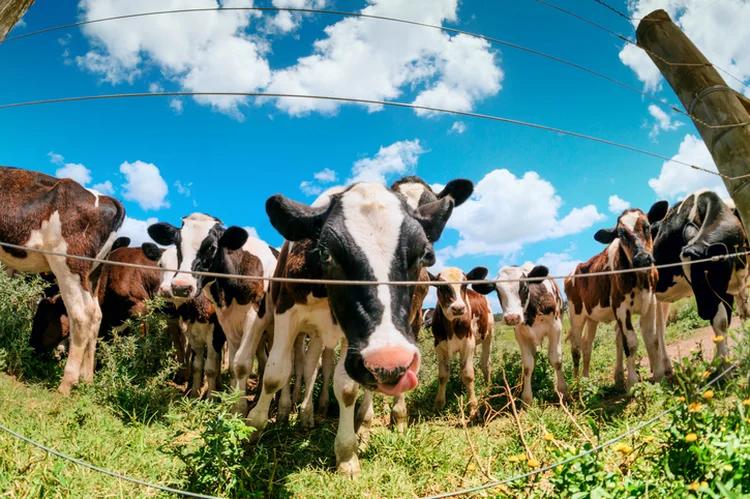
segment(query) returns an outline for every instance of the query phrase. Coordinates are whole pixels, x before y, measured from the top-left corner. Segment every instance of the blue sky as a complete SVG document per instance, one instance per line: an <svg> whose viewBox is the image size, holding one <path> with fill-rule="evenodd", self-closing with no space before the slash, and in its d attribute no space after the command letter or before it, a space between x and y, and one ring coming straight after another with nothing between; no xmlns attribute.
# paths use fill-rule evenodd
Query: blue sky
<svg viewBox="0 0 750 499"><path fill-rule="evenodd" d="M129 218L126 231L137 240L151 218L175 223L194 210L209 213L232 225L254 227L260 237L276 247L282 242L263 212L266 197L279 192L299 201L313 202L317 190L353 179L394 179L414 172L430 183L442 184L455 177L471 178L478 186L476 197L457 210L439 245L440 265L488 266L493 275L504 264L542 261L561 274L603 249L591 237L598 228L614 225L617 212L628 204L647 210L658 198L673 200L700 187L722 188L718 178L643 155L548 132L476 119L418 114L411 110L297 101L265 101L157 97L54 105L2 110L5 164L74 178L123 199ZM37 36L0 45L2 103L91 94L184 90L278 91L399 100L508 117L593 135L714 168L692 124L685 117L654 105L636 93L577 70L520 51L417 27L323 15L308 16L194 13L110 22ZM676 97L643 53L592 27L533 1L497 2L434 0L269 0L256 6L301 6L366 12L440 24L496 37L573 61L677 104ZM750 75L746 21L750 22L750 7L739 0L711 1L669 1L668 9L708 57L747 81ZM83 0L79 1L37 2L10 36L74 21L156 9L151 1ZM626 35L634 36L631 24L591 1L567 5L579 14ZM159 1L158 9L217 6L216 0ZM630 5L637 17L667 4L666 0L641 0ZM224 0L223 6L252 6L250 0ZM743 33L738 39L722 40L727 32ZM613 1L614 5L626 12L626 2Z"/></svg>

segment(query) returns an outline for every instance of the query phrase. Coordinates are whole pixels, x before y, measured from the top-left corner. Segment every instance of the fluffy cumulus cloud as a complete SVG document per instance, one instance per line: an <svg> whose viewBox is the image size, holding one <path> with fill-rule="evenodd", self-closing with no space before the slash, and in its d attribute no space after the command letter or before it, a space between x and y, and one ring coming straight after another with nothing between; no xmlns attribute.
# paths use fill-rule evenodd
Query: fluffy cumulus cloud
<svg viewBox="0 0 750 499"><path fill-rule="evenodd" d="M610 195L608 202L608 209L610 212L619 216L622 212L631 207L630 202L624 200L617 195Z"/></svg>
<svg viewBox="0 0 750 499"><path fill-rule="evenodd" d="M297 29L301 23L303 14L294 12L285 11L281 11L267 20L267 29L272 32L289 33ZM311 9L323 9L326 5L326 0L272 0L271 4L275 7L284 8Z"/></svg>
<svg viewBox="0 0 750 499"><path fill-rule="evenodd" d="M156 66L167 79L177 84L182 90L201 91L254 92L267 85L270 80L271 71L265 57L266 45L247 35L245 31L258 14L247 11L229 11L225 12L204 12L198 15L157 16L132 19L125 23L104 23L87 25L82 30L91 43L91 50L76 59L80 67L101 76L102 80L114 84L134 81L152 66ZM87 20L153 10L153 2L149 0L82 0L79 4L82 19ZM165 0L159 3L160 10L187 8L248 7L253 5L252 0L223 0L220 6L217 0ZM247 101L244 97L203 96L195 100L240 118L238 107Z"/></svg>
<svg viewBox="0 0 750 499"><path fill-rule="evenodd" d="M750 23L750 3L743 0L723 0L719 3L715 0L634 0L629 3L632 17L638 19L657 9L664 9L703 53L711 61L744 81L750 80L750 52L746 49L750 44L750 32L747 28ZM620 53L621 61L635 71L647 90L656 90L662 86L661 74L645 52L631 44L626 44ZM749 96L750 91L738 82L723 75L729 85ZM633 21L636 26L639 21Z"/></svg>
<svg viewBox="0 0 750 499"><path fill-rule="evenodd" d="M243 228L248 232L249 236L260 239L259 238L257 231L254 227L248 226L244 226Z"/></svg>
<svg viewBox="0 0 750 499"><path fill-rule="evenodd" d="M465 132L467 127L465 123L461 121L458 121L454 122L450 130L449 131L454 133L461 134Z"/></svg>
<svg viewBox="0 0 750 499"><path fill-rule="evenodd" d="M335 182L338 178L337 173L329 168L325 168L325 169L321 171L314 174L314 178L318 181L322 183L330 183Z"/></svg>
<svg viewBox="0 0 750 499"><path fill-rule="evenodd" d="M102 194L107 195L114 195L115 191L114 187L111 181L107 180L106 182L94 184L92 187L92 189Z"/></svg>
<svg viewBox="0 0 750 499"><path fill-rule="evenodd" d="M538 259L536 263L538 265L543 265L549 268L550 275L556 277L569 275L581 261L575 259L571 256L571 252L575 249L573 245L570 248L561 253L556 253L548 252Z"/></svg>
<svg viewBox="0 0 750 499"><path fill-rule="evenodd" d="M352 170L352 177L348 182L386 182L386 178L392 175L403 175L415 168L419 158L425 151L421 146L418 139L412 141L408 140L397 142L385 147L381 147L374 157L361 159L354 163Z"/></svg>
<svg viewBox="0 0 750 499"><path fill-rule="evenodd" d="M56 169L55 176L59 178L68 178L73 180L84 186L90 183L92 179L91 175L91 171L82 164L70 163L66 163L63 156L53 152L49 152L48 155L50 158L50 162L60 167Z"/></svg>
<svg viewBox="0 0 750 499"><path fill-rule="evenodd" d="M311 55L300 58L293 66L274 72L268 90L272 92L345 96L379 100L389 100L401 97L404 91L415 91L415 104L469 111L479 99L496 94L500 90L503 73L488 42L463 35L450 36L437 30L412 28L394 23L380 22L365 19L347 18L327 27L323 38L316 41ZM373 0L360 12L371 15L390 16L432 24L457 21L457 0ZM279 99L276 105L294 116L313 112L334 113L341 104L335 102L298 99ZM377 110L379 106L369 106L371 111Z"/></svg>
<svg viewBox="0 0 750 499"><path fill-rule="evenodd" d="M168 187L159 170L155 165L141 161L136 161L132 163L124 162L120 167L120 172L126 177L126 183L122 185L124 199L130 201L135 201L143 210L156 210L169 207L169 202L167 201Z"/></svg>
<svg viewBox="0 0 750 499"><path fill-rule="evenodd" d="M148 226L158 222L158 218L149 218L145 220L136 219L126 216L122 226L118 234L120 236L128 236L131 240L130 246L139 246L145 242L153 242L147 232Z"/></svg>
<svg viewBox="0 0 750 499"><path fill-rule="evenodd" d="M528 172L521 177L517 177L507 169L495 169L477 183L472 198L454 212L447 226L458 231L460 238L458 244L447 252L454 257L470 254L489 254L496 253L510 255L520 250L525 244L577 234L605 218L593 204L574 208L562 215L563 200L556 193L554 186L534 172Z"/></svg>
<svg viewBox="0 0 750 499"><path fill-rule="evenodd" d="M729 196L721 178L674 162L664 162L659 177L650 179L649 185L659 197L673 200L700 189L716 190L724 199ZM715 164L704 142L694 135L687 134L679 147L679 151L672 159L681 161L717 172Z"/></svg>
<svg viewBox="0 0 750 499"><path fill-rule="evenodd" d="M337 173L329 168L326 168L321 171L317 172L313 175L314 179L313 181L304 181L300 183L300 188L304 194L309 196L321 194L324 189L323 185L332 183L338 180L338 176Z"/></svg>
<svg viewBox="0 0 750 499"><path fill-rule="evenodd" d="M661 131L673 131L683 126L682 122L672 120L672 118L660 107L652 103L648 108L649 114L653 117L655 121L649 133L649 137L654 141Z"/></svg>

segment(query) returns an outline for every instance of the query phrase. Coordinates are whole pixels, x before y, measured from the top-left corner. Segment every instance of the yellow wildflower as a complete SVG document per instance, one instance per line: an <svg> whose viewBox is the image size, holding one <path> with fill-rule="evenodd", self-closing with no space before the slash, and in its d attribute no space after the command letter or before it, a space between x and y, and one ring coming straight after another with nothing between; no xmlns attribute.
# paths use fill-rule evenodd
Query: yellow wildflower
<svg viewBox="0 0 750 499"><path fill-rule="evenodd" d="M507 460L508 462L515 463L519 462L519 460L517 456L515 455L511 455Z"/></svg>
<svg viewBox="0 0 750 499"><path fill-rule="evenodd" d="M745 399L744 401L743 399L742 405L748 407L746 406L750 406L750 399Z"/></svg>
<svg viewBox="0 0 750 499"><path fill-rule="evenodd" d="M706 378L711 376L711 372L710 371L706 371L702 374L704 375L702 376Z"/></svg>
<svg viewBox="0 0 750 499"><path fill-rule="evenodd" d="M470 463L467 467L467 471L472 471L476 470L476 466L472 463Z"/></svg>
<svg viewBox="0 0 750 499"><path fill-rule="evenodd" d="M733 470L733 468L731 464L727 464L723 466L723 469L728 472L734 471Z"/></svg>
<svg viewBox="0 0 750 499"><path fill-rule="evenodd" d="M535 459L530 459L526 462L529 467L534 468L539 467L540 462Z"/></svg>
<svg viewBox="0 0 750 499"><path fill-rule="evenodd" d="M556 468L557 473L562 473L564 469L565 468L561 465L558 465Z"/></svg>
<svg viewBox="0 0 750 499"><path fill-rule="evenodd" d="M621 453L621 454L626 455L630 454L633 450L633 448L627 444L620 442L614 446L614 450Z"/></svg>
<svg viewBox="0 0 750 499"><path fill-rule="evenodd" d="M644 437L643 441L646 443L654 442L655 438L653 435L650 435L645 437Z"/></svg>
<svg viewBox="0 0 750 499"><path fill-rule="evenodd" d="M699 485L698 482L693 482L689 487L692 491L696 491L699 489Z"/></svg>
<svg viewBox="0 0 750 499"><path fill-rule="evenodd" d="M706 400L711 400L714 396L714 391L712 390L707 390L707 391L703 393L703 398Z"/></svg>
<svg viewBox="0 0 750 499"><path fill-rule="evenodd" d="M704 481L700 483L700 486L703 488L707 488L709 487L707 482L705 481Z"/></svg>
<svg viewBox="0 0 750 499"><path fill-rule="evenodd" d="M543 438L547 441L550 441L554 440L554 434L549 432L545 434Z"/></svg>
<svg viewBox="0 0 750 499"><path fill-rule="evenodd" d="M750 423L750 417L746 418L745 417L745 422L748 423Z"/></svg>
<svg viewBox="0 0 750 499"><path fill-rule="evenodd" d="M713 340L714 343L720 343L725 340L723 335L719 335L717 336L713 336L712 340Z"/></svg>
<svg viewBox="0 0 750 499"><path fill-rule="evenodd" d="M684 396L681 396L677 398L677 401L681 403L685 402L685 400L686 400Z"/></svg>
<svg viewBox="0 0 750 499"><path fill-rule="evenodd" d="M690 433L685 436L686 443L687 442L692 443L690 442L695 442L698 438L697 434L693 433Z"/></svg>
<svg viewBox="0 0 750 499"><path fill-rule="evenodd" d="M549 446L546 446L545 449L548 452L553 452L555 449Z"/></svg>
<svg viewBox="0 0 750 499"><path fill-rule="evenodd" d="M702 404L699 402L694 402L689 405L688 408L690 412L698 412L702 410Z"/></svg>

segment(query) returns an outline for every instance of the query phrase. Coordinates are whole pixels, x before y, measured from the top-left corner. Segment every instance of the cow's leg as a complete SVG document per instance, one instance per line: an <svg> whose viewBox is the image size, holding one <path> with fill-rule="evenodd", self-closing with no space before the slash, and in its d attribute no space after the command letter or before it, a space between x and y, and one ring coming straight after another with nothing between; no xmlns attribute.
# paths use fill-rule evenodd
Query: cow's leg
<svg viewBox="0 0 750 499"><path fill-rule="evenodd" d="M359 389L359 385L349 377L344 368L345 354L342 354L338 364L335 369L334 380L334 393L340 407L339 423L334 445L338 469L342 473L349 476L359 476L360 469L358 457L358 441L354 426L354 409ZM344 340L341 347L341 352L346 352L346 341Z"/></svg>
<svg viewBox="0 0 750 499"><path fill-rule="evenodd" d="M464 340L460 353L461 373L461 378L466 388L468 396L468 405L469 417L472 418L476 413L478 407L478 403L475 392L474 379L475 379L474 366L474 355L476 344L473 336Z"/></svg>
<svg viewBox="0 0 750 499"><path fill-rule="evenodd" d="M204 358L206 351L205 347L201 346L193 346L192 373L192 384L190 392L190 397L195 399L199 397L203 382L204 366Z"/></svg>
<svg viewBox="0 0 750 499"><path fill-rule="evenodd" d="M362 401L355 415L355 429L358 434L365 434L369 432L374 415L373 400L374 392L365 388Z"/></svg>
<svg viewBox="0 0 750 499"><path fill-rule="evenodd" d="M277 423L282 424L287 424L292 410L291 385L291 372L286 382L282 387L279 399L277 413Z"/></svg>
<svg viewBox="0 0 750 499"><path fill-rule="evenodd" d="M217 381L220 376L220 370L221 354L215 350L213 343L213 328L209 326L209 337L207 338L206 359L204 367L204 371L207 383L207 390L205 395L206 399L211 399L214 393L217 389Z"/></svg>
<svg viewBox="0 0 750 499"><path fill-rule="evenodd" d="M275 317L275 329L274 338L264 376L257 403L247 416L247 423L258 430L251 435L251 441L257 442L268 421L269 411L270 406L276 392L288 385L292 368L292 352L294 341L297 335L296 330L292 330L292 311Z"/></svg>
<svg viewBox="0 0 750 499"><path fill-rule="evenodd" d="M522 362L522 372L523 384L522 399L526 405L531 405L533 401L531 382L535 361L535 346L529 335L528 330L523 330L524 326L516 326L514 329L516 339L520 347Z"/></svg>
<svg viewBox="0 0 750 499"><path fill-rule="evenodd" d="M334 349L326 347L323 352L322 357L322 385L318 402L318 411L319 415L323 416L327 415L330 398L329 397L331 379L335 365L334 364Z"/></svg>
<svg viewBox="0 0 750 499"><path fill-rule="evenodd" d="M549 329L548 336L548 356L550 363L554 370L556 375L556 390L565 401L569 399L567 383L563 374L562 365L562 351L561 347L562 325L561 320L556 320Z"/></svg>
<svg viewBox="0 0 750 499"><path fill-rule="evenodd" d="M305 372L306 363L305 342L306 334L303 333L298 335L294 345L294 384L292 394L292 403L296 406L302 401L302 393L303 377Z"/></svg>
<svg viewBox="0 0 750 499"><path fill-rule="evenodd" d="M626 388L629 392L638 380L637 365L636 363L637 359L638 339L633 328L631 312L627 306L622 306L616 310L616 318L622 334L620 335L623 350L627 359L628 372ZM618 368L622 365L619 363Z"/></svg>
<svg viewBox="0 0 750 499"><path fill-rule="evenodd" d="M228 370L230 374L230 389L233 391L238 389L238 381L234 367L235 359L240 345L236 344L227 337L228 363Z"/></svg>
<svg viewBox="0 0 750 499"><path fill-rule="evenodd" d="M268 351L270 351L270 347L272 342L272 334L265 330L262 335L255 354L258 362L258 372L257 374L259 383L261 382L265 369L268 359Z"/></svg>
<svg viewBox="0 0 750 499"><path fill-rule="evenodd" d="M244 324L241 342L236 354L233 365L237 380L240 397L233 410L236 413L244 416L247 412L248 408L248 399L247 395L248 379L252 370L253 362L256 353L265 328L265 322L258 318L256 310L250 307L246 314Z"/></svg>
<svg viewBox="0 0 750 499"><path fill-rule="evenodd" d="M582 348L583 350L583 371L582 375L585 379L590 377L590 362L593 348L593 344L596 336L598 326L598 322L594 321L590 319L586 319L585 323Z"/></svg>
<svg viewBox="0 0 750 499"><path fill-rule="evenodd" d="M300 410L301 414L301 424L303 428L313 428L315 423L314 415L313 390L320 364L320 360L323 348L323 342L319 335L316 334L310 338L307 351L304 360L304 375L305 389L304 396Z"/></svg>
<svg viewBox="0 0 750 499"><path fill-rule="evenodd" d="M482 342L482 349L480 366L483 374L486 386L489 386L491 381L491 363L490 365L492 342L492 338L493 332L491 327L486 333L485 337Z"/></svg>
<svg viewBox="0 0 750 499"><path fill-rule="evenodd" d="M408 423L408 414L405 402L405 394L402 393L394 397L391 412L391 426L395 428L398 432L403 433L405 430Z"/></svg>
<svg viewBox="0 0 750 499"><path fill-rule="evenodd" d="M653 376L654 381L658 383L664 378L664 366L662 361L663 357L660 347L656 323L657 319L657 305L656 298L652 296L649 302L648 309L640 315L639 322Z"/></svg>
<svg viewBox="0 0 750 499"><path fill-rule="evenodd" d="M569 312L570 324L569 338L571 343L571 349L574 371L574 375L577 379L580 375L579 366L580 365L583 330L586 320L586 319L582 314L580 315L573 313L572 306Z"/></svg>
<svg viewBox="0 0 750 499"><path fill-rule="evenodd" d="M750 301L748 296L748 292L747 283L743 283L739 288L737 294L735 295L735 299L737 303L738 314L742 322L744 322L750 319Z"/></svg>
<svg viewBox="0 0 750 499"><path fill-rule="evenodd" d="M666 348L666 325L671 304L667 302L657 302L656 307L656 318L655 320L656 336L659 343L659 350L662 357L662 364L665 375L670 376L673 374L673 367Z"/></svg>
<svg viewBox="0 0 750 499"><path fill-rule="evenodd" d="M66 258L49 256L47 260L52 271L57 278L69 321L69 353L59 391L67 395L80 380L89 381L93 379L93 373L96 338L101 320L101 311L97 300L83 285L82 276L72 273L67 265Z"/></svg>
<svg viewBox="0 0 750 499"><path fill-rule="evenodd" d="M444 341L435 348L438 361L438 382L439 380L438 392L435 399L434 405L436 410L440 411L445 407L446 401L446 389L450 376L450 360L447 349L447 342Z"/></svg>
<svg viewBox="0 0 750 499"><path fill-rule="evenodd" d="M727 336L729 321L729 316L727 312L727 306L723 303L718 303L717 311L712 320L711 323L715 336L721 336L723 337L722 341L716 344L716 349L715 358L719 358L724 363L728 357Z"/></svg>

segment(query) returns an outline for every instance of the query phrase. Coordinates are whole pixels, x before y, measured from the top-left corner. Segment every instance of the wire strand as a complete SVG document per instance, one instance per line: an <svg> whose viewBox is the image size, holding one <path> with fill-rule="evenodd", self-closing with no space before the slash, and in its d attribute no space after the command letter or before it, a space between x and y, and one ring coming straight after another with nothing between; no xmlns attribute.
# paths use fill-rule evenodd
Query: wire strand
<svg viewBox="0 0 750 499"><path fill-rule="evenodd" d="M188 270L173 269L101 259L46 250L8 243L0 242L0 247L7 247L12 249L29 251L52 256L76 259L96 263L150 270L158 270L169 273L198 275L208 277L276 282L336 285L359 285L378 286L382 285L397 286L409 286L424 285L426 281L367 281L277 277L257 276ZM514 283L523 282L541 282L548 279L562 280L572 276L573 279L642 272L650 270L686 266L703 263L716 262L746 255L750 255L750 251L744 251L684 262L677 262L642 268L634 268L561 276L549 276L533 278L452 281L431 281L430 285L481 284Z"/></svg>

